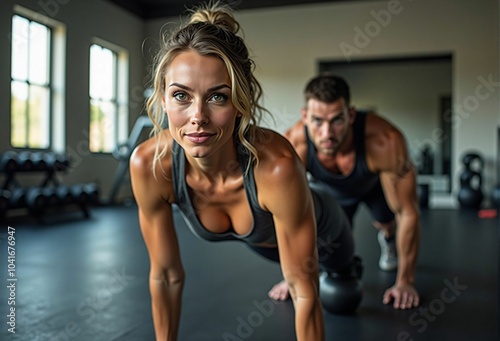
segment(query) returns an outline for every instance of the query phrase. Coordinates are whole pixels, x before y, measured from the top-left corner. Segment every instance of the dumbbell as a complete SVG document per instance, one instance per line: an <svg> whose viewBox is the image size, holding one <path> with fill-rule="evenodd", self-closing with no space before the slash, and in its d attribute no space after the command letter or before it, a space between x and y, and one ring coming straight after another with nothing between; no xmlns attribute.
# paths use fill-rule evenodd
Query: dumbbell
<svg viewBox="0 0 500 341"><path fill-rule="evenodd" d="M13 208L22 208L27 206L26 201L26 189L22 188L13 188L11 192L10 201L10 207Z"/></svg>
<svg viewBox="0 0 500 341"><path fill-rule="evenodd" d="M28 188L25 195L26 205L29 209L37 211L44 209L47 205L48 203L48 199L46 195L41 187L31 187L33 188Z"/></svg>
<svg viewBox="0 0 500 341"><path fill-rule="evenodd" d="M98 204L99 200L99 189L96 183L87 183L83 185L82 190L86 193L87 197L87 202L91 204Z"/></svg>
<svg viewBox="0 0 500 341"><path fill-rule="evenodd" d="M88 194L84 191L83 186L85 185L81 184L76 184L69 186L69 188L70 192L73 197L75 202L82 204L84 204L88 203Z"/></svg>
<svg viewBox="0 0 500 341"><path fill-rule="evenodd" d="M46 206L57 206L59 203L59 199L56 191L57 187L50 186L48 187L42 187L42 192L45 197L46 202L45 203Z"/></svg>
<svg viewBox="0 0 500 341"><path fill-rule="evenodd" d="M67 170L68 167L69 169L70 163L68 157L64 154L58 153L54 153L55 163L54 161L54 166L55 170L59 171L63 171Z"/></svg>
<svg viewBox="0 0 500 341"><path fill-rule="evenodd" d="M56 160L55 153L51 152L46 152L44 153L43 154L43 159L45 164L46 170L50 170L55 169L55 164Z"/></svg>
<svg viewBox="0 0 500 341"><path fill-rule="evenodd" d="M18 169L19 161L19 156L16 152L12 151L6 151L1 154L0 159L0 171L2 171L6 173L10 173L14 172Z"/></svg>
<svg viewBox="0 0 500 341"><path fill-rule="evenodd" d="M29 157L33 165L33 169L35 170L42 171L48 170L47 169L46 163L44 157L44 152L31 152Z"/></svg>
<svg viewBox="0 0 500 341"><path fill-rule="evenodd" d="M33 171L34 169L34 165L33 161L31 157L32 152L30 151L23 151L18 154L19 156L19 165L18 170L25 171Z"/></svg>
<svg viewBox="0 0 500 341"><path fill-rule="evenodd" d="M11 192L7 190L0 189L0 215L3 215L9 208L10 204Z"/></svg>
<svg viewBox="0 0 500 341"><path fill-rule="evenodd" d="M56 193L59 204L65 205L66 204L70 204L75 202L75 199L72 192L71 192L69 187L64 185L60 185L60 186L55 187L55 193Z"/></svg>

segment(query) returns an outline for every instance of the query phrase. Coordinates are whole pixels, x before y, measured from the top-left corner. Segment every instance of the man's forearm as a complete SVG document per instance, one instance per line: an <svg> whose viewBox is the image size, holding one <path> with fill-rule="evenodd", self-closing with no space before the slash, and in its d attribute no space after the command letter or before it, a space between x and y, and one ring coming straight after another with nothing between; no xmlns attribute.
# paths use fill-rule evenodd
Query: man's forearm
<svg viewBox="0 0 500 341"><path fill-rule="evenodd" d="M402 214L397 218L398 226L398 230L396 238L398 257L398 270L396 283L407 284L413 285L415 280L415 271L420 241L420 233L419 218L418 214Z"/></svg>

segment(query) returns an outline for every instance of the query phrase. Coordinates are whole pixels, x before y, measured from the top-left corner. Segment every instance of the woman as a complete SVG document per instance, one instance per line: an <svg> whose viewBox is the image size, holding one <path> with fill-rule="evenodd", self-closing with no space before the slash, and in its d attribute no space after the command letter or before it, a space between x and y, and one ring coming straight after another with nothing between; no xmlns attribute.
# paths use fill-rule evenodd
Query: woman
<svg viewBox="0 0 500 341"><path fill-rule="evenodd" d="M154 78L154 92L148 103L148 112L155 125L153 137L136 148L130 164L133 191L138 205L140 225L150 258L150 288L156 340L176 340L178 330L184 275L172 215L172 205L178 205L191 231L208 241L241 240L263 256L280 261L285 281L271 290L270 297L283 299L289 292L294 304L297 340L324 340L323 316L318 291L318 257L327 271L336 271L348 268L353 259L353 243L348 224L339 207L319 188L310 189L303 166L289 143L279 134L257 126L263 108L258 104L261 94L261 87L253 75L253 64L243 40L236 34L239 28L229 8L215 4L198 9L192 13L190 21L171 36L158 55ZM166 118L169 122L167 131L160 128ZM324 200L329 206L323 211L322 206ZM317 244L324 248L318 253Z"/></svg>

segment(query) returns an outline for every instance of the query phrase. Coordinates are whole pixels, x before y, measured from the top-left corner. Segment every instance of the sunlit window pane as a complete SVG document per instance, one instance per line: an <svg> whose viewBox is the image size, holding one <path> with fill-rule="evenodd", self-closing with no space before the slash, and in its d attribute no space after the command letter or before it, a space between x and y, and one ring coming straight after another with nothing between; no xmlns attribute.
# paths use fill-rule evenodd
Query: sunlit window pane
<svg viewBox="0 0 500 341"><path fill-rule="evenodd" d="M99 98L100 91L98 87L100 82L99 76L99 72L98 63L101 47L95 44L90 47L90 81L89 92L91 98Z"/></svg>
<svg viewBox="0 0 500 341"><path fill-rule="evenodd" d="M49 145L49 134L48 136L49 128L49 105L50 103L49 98L50 94L48 88L37 86L31 86L30 89L29 112L29 145L34 148L47 148Z"/></svg>
<svg viewBox="0 0 500 341"><path fill-rule="evenodd" d="M33 22L30 24L29 55L29 78L30 82L42 85L48 84L49 78L48 57L49 59L49 30L46 26Z"/></svg>
<svg viewBox="0 0 500 341"><path fill-rule="evenodd" d="M99 128L100 116L102 116L100 113L99 101L91 99L90 104L90 117L89 148L91 152L100 152L102 144L101 138L101 134L99 132Z"/></svg>
<svg viewBox="0 0 500 341"><path fill-rule="evenodd" d="M115 98L116 90L115 78L116 72L116 56L111 50L95 45L91 45L90 64L90 96L93 98L99 98L105 100L110 100Z"/></svg>
<svg viewBox="0 0 500 341"><path fill-rule="evenodd" d="M11 75L13 79L20 80L27 80L28 72L28 33L29 21L26 19L16 15L14 15L12 25L12 66Z"/></svg>
<svg viewBox="0 0 500 341"><path fill-rule="evenodd" d="M103 102L101 106L104 115L103 119L101 123L101 131L104 135L103 148L106 151L113 151L116 145L116 135L117 127L116 123L117 111L116 104L111 102Z"/></svg>
<svg viewBox="0 0 500 341"><path fill-rule="evenodd" d="M89 145L92 152L112 152L116 146L117 130L117 86L116 81L117 59L116 53L111 50L95 44L90 47L90 81L89 92L91 101Z"/></svg>
<svg viewBox="0 0 500 341"><path fill-rule="evenodd" d="M11 84L11 91L12 95L11 100L11 143L13 147L25 147L27 139L27 133L26 129L27 125L27 119L26 115L27 111L28 87L27 83L13 81Z"/></svg>
<svg viewBox="0 0 500 341"><path fill-rule="evenodd" d="M90 134L90 150L93 152L112 152L116 146L116 105L112 102L106 102L95 100L91 100Z"/></svg>
<svg viewBox="0 0 500 341"><path fill-rule="evenodd" d="M50 147L50 130L51 124L50 109L51 101L50 64L51 28L15 14L12 18L12 47L11 92L11 143L13 147L28 148L41 148L45 149Z"/></svg>
<svg viewBox="0 0 500 341"><path fill-rule="evenodd" d="M114 53L108 49L102 49L102 71L103 81L102 83L103 87L101 97L104 100L110 100L115 98L116 91L115 76L115 70L116 62Z"/></svg>

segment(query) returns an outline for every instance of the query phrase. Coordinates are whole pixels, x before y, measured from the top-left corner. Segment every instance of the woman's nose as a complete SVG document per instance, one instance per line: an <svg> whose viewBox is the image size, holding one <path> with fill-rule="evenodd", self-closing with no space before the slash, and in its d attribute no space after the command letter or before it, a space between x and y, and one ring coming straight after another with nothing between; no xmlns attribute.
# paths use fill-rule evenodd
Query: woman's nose
<svg viewBox="0 0 500 341"><path fill-rule="evenodd" d="M195 105L194 107L194 111L191 117L191 123L194 125L202 126L207 124L209 122L208 117L204 112L206 112L205 111L202 105Z"/></svg>

